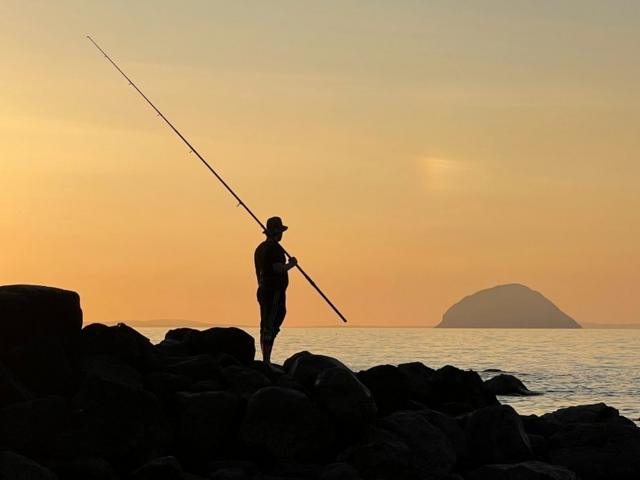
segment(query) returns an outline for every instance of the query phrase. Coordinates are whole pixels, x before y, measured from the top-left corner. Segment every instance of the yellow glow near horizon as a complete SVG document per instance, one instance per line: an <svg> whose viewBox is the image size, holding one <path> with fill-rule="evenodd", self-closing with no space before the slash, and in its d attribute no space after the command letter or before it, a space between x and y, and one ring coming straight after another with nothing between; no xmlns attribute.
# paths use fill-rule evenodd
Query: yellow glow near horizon
<svg viewBox="0 0 640 480"><path fill-rule="evenodd" d="M170 318L209 322L251 324L258 322L252 254L262 235L252 221L84 38L88 30L263 219L277 213L291 226L283 242L355 325L434 325L449 305L471 292L498 284L520 282L542 292L580 322L624 323L640 321L640 197L637 189L640 109L640 70L634 59L640 40L638 8L625 2L507 2L495 0L462 6L447 2L294 2L141 2L6 2L0 4L0 174L4 184L0 192L0 284L43 283L79 291L87 321L130 321ZM339 325L338 320L298 275L292 271L287 325Z"/></svg>

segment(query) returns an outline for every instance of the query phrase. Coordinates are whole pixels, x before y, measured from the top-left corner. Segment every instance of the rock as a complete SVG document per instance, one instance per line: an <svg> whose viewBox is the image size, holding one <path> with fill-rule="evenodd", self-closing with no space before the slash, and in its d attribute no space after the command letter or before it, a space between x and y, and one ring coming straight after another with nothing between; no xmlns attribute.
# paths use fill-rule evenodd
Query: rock
<svg viewBox="0 0 640 480"><path fill-rule="evenodd" d="M32 398L32 396L30 392L16 381L11 371L0 361L0 407L1 407L15 403L26 401Z"/></svg>
<svg viewBox="0 0 640 480"><path fill-rule="evenodd" d="M244 443L259 455L265 455L274 459L301 462L307 461L320 462L330 456L335 447L335 432L325 414L316 408L307 396L298 391L272 386L257 391L249 400L241 432Z"/></svg>
<svg viewBox="0 0 640 480"><path fill-rule="evenodd" d="M181 337L188 350L191 354L209 354L215 356L222 354L227 354L232 356L244 363L249 363L253 361L255 356L255 342L252 336L239 328L231 327L215 327L200 331L191 329L189 332L172 333L172 338Z"/></svg>
<svg viewBox="0 0 640 480"><path fill-rule="evenodd" d="M55 468L56 473L65 480L118 480L118 475L111 465L104 459L96 457L80 457Z"/></svg>
<svg viewBox="0 0 640 480"><path fill-rule="evenodd" d="M97 377L92 377L87 379L73 400L76 410L68 428L57 437L55 455L63 459L71 459L80 456L92 456L107 459L118 471L129 471L168 447L169 435L164 415L158 399L150 392L124 384L105 380Z"/></svg>
<svg viewBox="0 0 640 480"><path fill-rule="evenodd" d="M142 374L121 359L113 355L100 354L85 356L82 360L80 368L85 378L89 378L96 377L107 381L124 384L133 388L142 389L144 383Z"/></svg>
<svg viewBox="0 0 640 480"><path fill-rule="evenodd" d="M465 474L465 480L578 480L576 474L566 468L537 461L529 461L513 464L500 464L486 465Z"/></svg>
<svg viewBox="0 0 640 480"><path fill-rule="evenodd" d="M130 480L182 480L182 469L177 459L171 456L167 456L154 459L132 472L130 476Z"/></svg>
<svg viewBox="0 0 640 480"><path fill-rule="evenodd" d="M398 370L406 377L409 393L411 398L424 403L428 401L429 396L430 382L431 378L435 371L420 362L412 362L398 365Z"/></svg>
<svg viewBox="0 0 640 480"><path fill-rule="evenodd" d="M634 422L620 415L618 410L603 403L576 406L559 409L553 412L542 415L543 419L561 424L584 423L600 423L619 424L623 425L634 426Z"/></svg>
<svg viewBox="0 0 640 480"><path fill-rule="evenodd" d="M362 480L357 470L349 464L344 462L335 462L325 466L319 475L317 480Z"/></svg>
<svg viewBox="0 0 640 480"><path fill-rule="evenodd" d="M153 372L145 376L144 382L146 389L152 392L161 400L166 401L170 398L177 392L187 390L193 382L193 380L187 376L165 372Z"/></svg>
<svg viewBox="0 0 640 480"><path fill-rule="evenodd" d="M45 457L54 449L56 435L67 425L70 415L70 409L65 399L61 397L46 397L10 405L0 409L0 445L34 458Z"/></svg>
<svg viewBox="0 0 640 480"><path fill-rule="evenodd" d="M31 340L17 346L5 353L5 362L19 381L34 393L42 395L52 394L57 395L70 395L76 387L78 376L67 353L58 339L54 337L50 338L35 337Z"/></svg>
<svg viewBox="0 0 640 480"><path fill-rule="evenodd" d="M551 436L547 458L551 463L564 466L577 473L582 480L606 480L610 479L623 480L637 479L640 474L640 429L634 426L617 423L577 423L564 426L562 430Z"/></svg>
<svg viewBox="0 0 640 480"><path fill-rule="evenodd" d="M448 474L456 463L456 453L451 443L441 430L432 425L421 412L404 411L394 413L379 421L380 427L392 433L403 441L409 449L409 465L418 478L434 477L438 478Z"/></svg>
<svg viewBox="0 0 640 480"><path fill-rule="evenodd" d="M520 416L526 432L531 435L540 435L544 437L548 437L559 431L562 427L562 424L554 420L540 417L535 415Z"/></svg>
<svg viewBox="0 0 640 480"><path fill-rule="evenodd" d="M178 359L165 365L162 369L166 372L189 377L193 380L210 380L208 379L222 380L222 373L219 364L211 355L205 354L200 354Z"/></svg>
<svg viewBox="0 0 640 480"><path fill-rule="evenodd" d="M528 460L533 457L532 449L529 440L519 416L512 407L505 405L485 407L466 415L462 420L469 439L471 458L476 464L511 463Z"/></svg>
<svg viewBox="0 0 640 480"><path fill-rule="evenodd" d="M541 393L531 391L515 376L507 374L500 374L484 382L487 389L495 395L518 396L530 396L541 395Z"/></svg>
<svg viewBox="0 0 640 480"><path fill-rule="evenodd" d="M190 335L196 335L200 333L200 330L188 327L180 327L182 328L171 329L166 332L165 336L165 340L172 340L181 342L185 340Z"/></svg>
<svg viewBox="0 0 640 480"><path fill-rule="evenodd" d="M409 448L404 442L394 435L384 431L374 429L370 439L360 444L355 445L347 449L339 458L347 462L353 466L364 480L415 480L416 476L411 465L411 454Z"/></svg>
<svg viewBox="0 0 640 480"><path fill-rule="evenodd" d="M37 338L57 339L65 349L73 349L80 333L82 326L82 313L79 295L74 292L51 287L28 285L11 285L9 286L0 286L0 339L0 358L9 350L19 345L30 342Z"/></svg>
<svg viewBox="0 0 640 480"><path fill-rule="evenodd" d="M456 462L459 464L467 464L470 455L469 448L469 444L466 433L455 418L434 410L423 409L417 413L425 417L430 424L439 429L450 442L455 452Z"/></svg>
<svg viewBox="0 0 640 480"><path fill-rule="evenodd" d="M30 459L9 451L0 451L0 479L7 480L57 480L57 476L53 472Z"/></svg>
<svg viewBox="0 0 640 480"><path fill-rule="evenodd" d="M488 406L499 405L498 399L487 389L477 372L461 370L455 367L447 365L435 371L430 378L428 392L423 400L429 407L446 413L457 414L464 413Z"/></svg>
<svg viewBox="0 0 640 480"><path fill-rule="evenodd" d="M235 365L225 367L222 371L222 375L228 386L228 390L237 394L247 400L254 393L258 390L272 384L270 380L262 373L252 368Z"/></svg>
<svg viewBox="0 0 640 480"><path fill-rule="evenodd" d="M329 413L346 432L356 432L376 417L377 408L369 389L359 381L353 373L341 367L334 367L321 371L316 379L314 386L314 397Z"/></svg>
<svg viewBox="0 0 640 480"><path fill-rule="evenodd" d="M308 352L300 352L285 362L284 368L293 378L307 389L311 389L315 383L318 375L324 370L331 368L342 368L350 371L347 367L338 360L330 356L312 354Z"/></svg>
<svg viewBox="0 0 640 480"><path fill-rule="evenodd" d="M142 372L146 372L158 368L160 363L153 345L147 338L132 328L122 323L112 326L108 326L94 322L82 329L81 340L81 349L84 355L90 355L103 354L115 356Z"/></svg>
<svg viewBox="0 0 640 480"><path fill-rule="evenodd" d="M185 460L188 465L200 465L209 460L222 457L234 451L238 444L237 433L241 424L243 409L242 403L236 395L226 392L207 392L205 393L179 393L177 397L178 409L178 426L176 436L176 445L180 458Z"/></svg>
<svg viewBox="0 0 640 480"><path fill-rule="evenodd" d="M540 293L520 284L508 284L486 289L466 297L448 309L443 316L443 321L436 327L455 328L581 328L577 322L563 312Z"/></svg>
<svg viewBox="0 0 640 480"><path fill-rule="evenodd" d="M378 365L367 370L358 372L357 377L362 383L370 389L381 416L394 411L407 408L410 398L409 387L409 383L406 377L397 367L390 365Z"/></svg>

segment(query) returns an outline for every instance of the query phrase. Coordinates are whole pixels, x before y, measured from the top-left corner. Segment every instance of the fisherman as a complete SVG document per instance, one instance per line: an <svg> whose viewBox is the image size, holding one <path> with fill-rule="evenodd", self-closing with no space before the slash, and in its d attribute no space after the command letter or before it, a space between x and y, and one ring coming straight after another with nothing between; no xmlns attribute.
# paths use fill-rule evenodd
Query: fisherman
<svg viewBox="0 0 640 480"><path fill-rule="evenodd" d="M283 224L280 217L272 217L267 220L266 228L263 232L267 238L257 247L254 254L254 260L258 284L257 297L260 307L261 321L260 326L260 343L264 363L271 368L271 353L274 342L286 315L286 298L285 294L288 283L288 271L297 265L296 257L291 257L287 263L283 248L279 245L283 232L289 228Z"/></svg>

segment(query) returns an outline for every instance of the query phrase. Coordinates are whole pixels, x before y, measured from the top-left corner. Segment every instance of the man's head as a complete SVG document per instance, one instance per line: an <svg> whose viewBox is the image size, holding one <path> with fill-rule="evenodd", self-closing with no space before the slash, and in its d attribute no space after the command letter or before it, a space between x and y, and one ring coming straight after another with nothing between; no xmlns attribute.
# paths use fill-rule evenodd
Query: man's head
<svg viewBox="0 0 640 480"><path fill-rule="evenodd" d="M280 217L275 216L268 219L266 223L266 227L263 233L269 238L279 241L282 237L282 233L289 228L283 224Z"/></svg>

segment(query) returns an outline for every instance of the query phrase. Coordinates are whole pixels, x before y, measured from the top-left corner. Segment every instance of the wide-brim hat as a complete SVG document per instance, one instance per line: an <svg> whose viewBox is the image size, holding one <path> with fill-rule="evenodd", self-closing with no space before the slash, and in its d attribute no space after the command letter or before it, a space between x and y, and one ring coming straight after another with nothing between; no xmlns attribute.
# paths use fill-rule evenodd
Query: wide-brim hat
<svg viewBox="0 0 640 480"><path fill-rule="evenodd" d="M289 226L283 225L282 220L280 217L275 216L268 219L266 223L266 227L263 233L268 234L274 234L281 233L287 230Z"/></svg>

